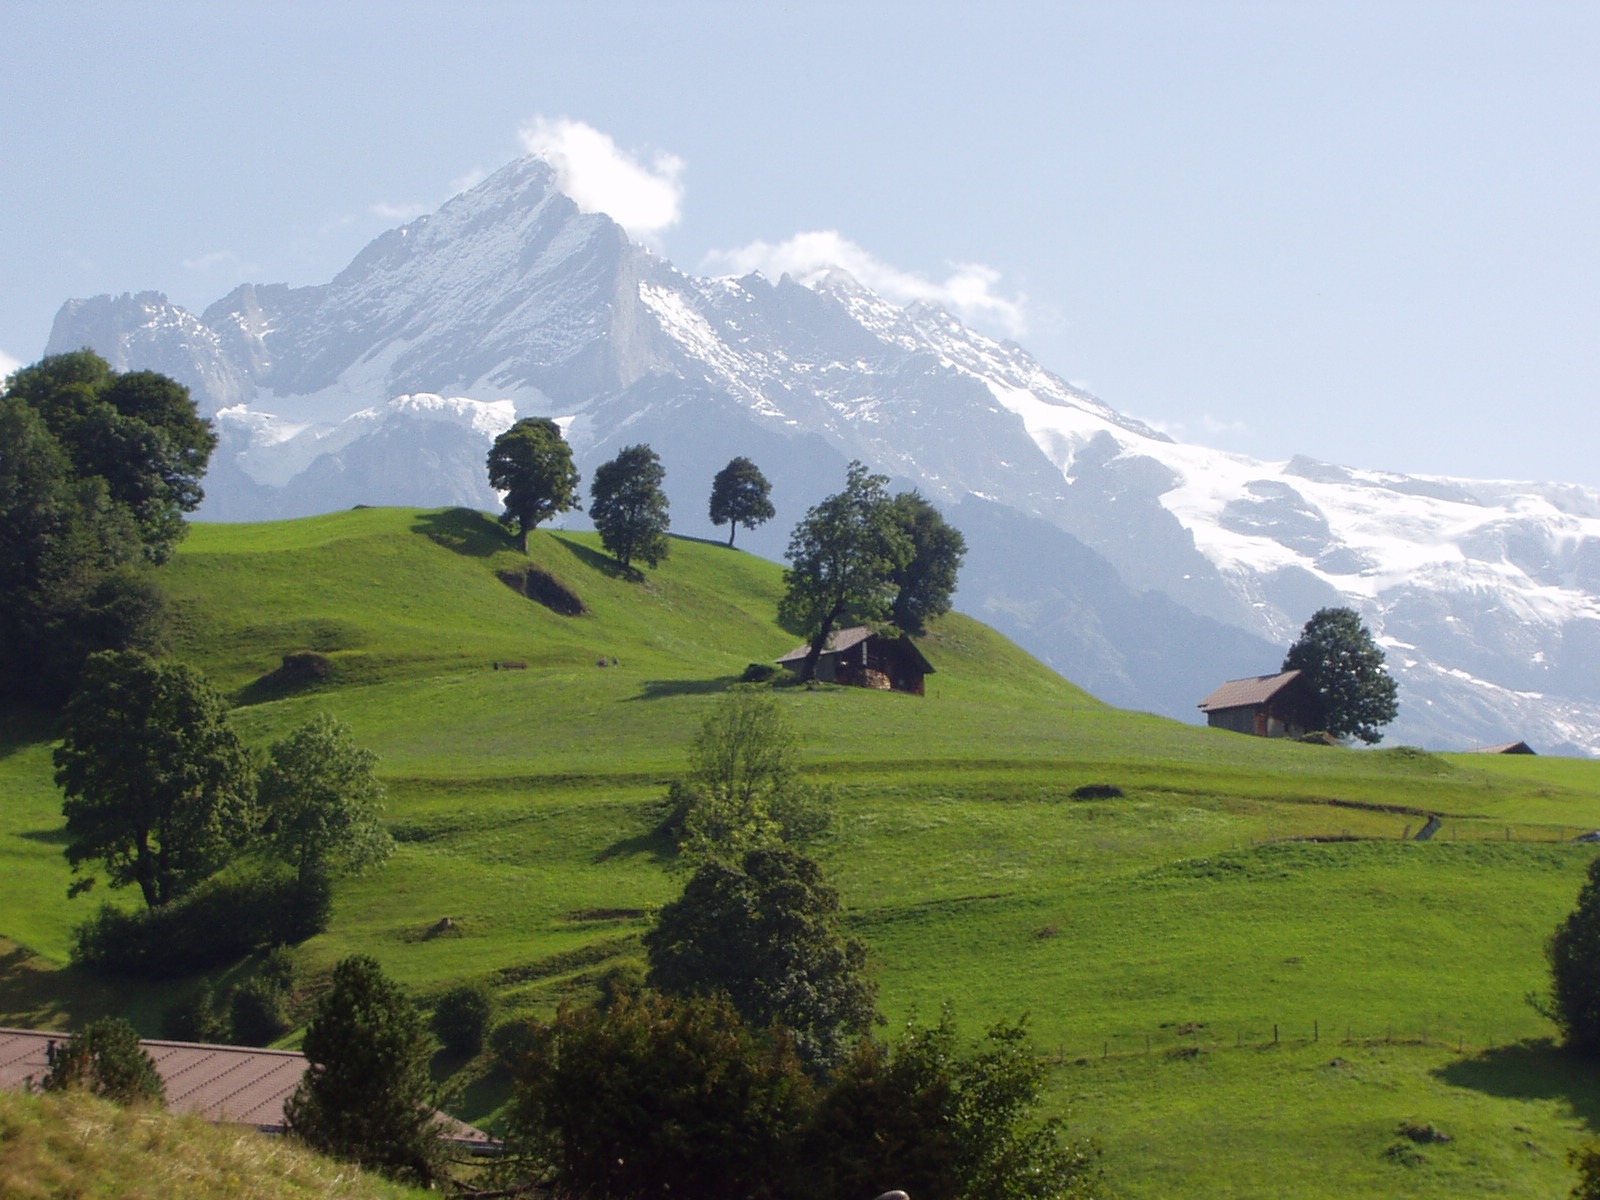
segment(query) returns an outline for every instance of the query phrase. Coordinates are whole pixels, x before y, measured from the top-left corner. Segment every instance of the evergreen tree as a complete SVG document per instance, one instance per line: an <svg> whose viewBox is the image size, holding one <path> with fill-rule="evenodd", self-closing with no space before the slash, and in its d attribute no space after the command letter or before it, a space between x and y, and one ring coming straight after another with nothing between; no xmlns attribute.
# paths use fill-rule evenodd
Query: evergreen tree
<svg viewBox="0 0 1600 1200"><path fill-rule="evenodd" d="M770 499L770 485L756 465L749 458L735 457L715 476L709 503L709 516L714 527L727 523L730 530L728 545L733 547L737 527L741 524L752 530L776 514Z"/></svg>
<svg viewBox="0 0 1600 1200"><path fill-rule="evenodd" d="M309 1068L284 1108L288 1130L320 1151L403 1180L429 1185L437 1177L443 1160L434 1089L429 1071L430 1042L420 1014L373 958L355 955L336 964L332 985L307 1027L303 1048Z"/></svg>
<svg viewBox="0 0 1600 1200"><path fill-rule="evenodd" d="M144 1050L133 1026L121 1018L104 1018L93 1022L56 1050L51 1070L43 1081L44 1090L55 1091L77 1088L122 1104L146 1103L160 1105L165 1099L164 1085L149 1054Z"/></svg>
<svg viewBox="0 0 1600 1200"><path fill-rule="evenodd" d="M1320 728L1337 737L1353 736L1371 745L1382 739L1379 727L1392 722L1398 713L1397 686L1384 667L1384 655L1352 608L1329 608L1317 611L1304 626L1300 639L1289 649L1281 670L1301 670L1320 706Z"/></svg>
<svg viewBox="0 0 1600 1200"><path fill-rule="evenodd" d="M668 556L668 500L661 488L665 473L658 456L647 444L625 447L615 458L598 468L591 486L591 517L607 550L627 569L637 559L652 567Z"/></svg>
<svg viewBox="0 0 1600 1200"><path fill-rule="evenodd" d="M1535 1004L1557 1024L1567 1048L1589 1057L1600 1057L1600 857L1589 863L1586 880L1578 894L1575 908L1554 931L1545 948L1551 974L1551 986L1548 1001Z"/></svg>
<svg viewBox="0 0 1600 1200"><path fill-rule="evenodd" d="M579 506L579 474L573 464L571 449L555 422L547 418L524 418L496 438L487 459L490 486L505 493L505 511L500 520L506 527L516 526L519 549L526 553L528 534L545 520Z"/></svg>

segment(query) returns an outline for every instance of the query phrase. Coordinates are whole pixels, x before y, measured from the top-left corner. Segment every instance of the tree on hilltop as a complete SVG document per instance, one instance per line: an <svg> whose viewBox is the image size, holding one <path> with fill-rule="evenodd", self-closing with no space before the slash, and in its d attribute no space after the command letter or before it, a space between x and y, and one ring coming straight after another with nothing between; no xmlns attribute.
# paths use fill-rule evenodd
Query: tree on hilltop
<svg viewBox="0 0 1600 1200"><path fill-rule="evenodd" d="M1337 737L1353 736L1370 745L1381 740L1380 727L1393 721L1398 713L1397 686L1384 667L1384 655L1354 610L1347 608L1328 608L1317 611L1307 622L1298 641L1288 651L1281 670L1300 670L1320 704L1320 728Z"/></svg>
<svg viewBox="0 0 1600 1200"><path fill-rule="evenodd" d="M810 642L800 675L813 680L817 662L832 633L848 618L863 624L884 624L890 620L895 593L894 575L911 559L912 547L886 492L887 477L870 473L861 462L849 464L845 489L813 506L792 533L786 556L791 564L785 573L786 592L779 606L779 619Z"/></svg>
<svg viewBox="0 0 1600 1200"><path fill-rule="evenodd" d="M606 549L627 569L636 558L653 567L668 555L669 504L661 487L665 473L658 456L646 443L625 447L615 458L598 468L592 481L590 515Z"/></svg>
<svg viewBox="0 0 1600 1200"><path fill-rule="evenodd" d="M775 509L770 499L770 484L756 465L746 457L735 457L714 477L709 506L709 516L714 527L727 523L730 530L728 545L733 547L737 526L741 525L751 530L775 516Z"/></svg>
<svg viewBox="0 0 1600 1200"><path fill-rule="evenodd" d="M524 418L496 438L487 459L489 485L504 494L505 511L499 520L508 528L516 526L519 549L526 553L528 534L546 519L579 507L579 474L573 464L571 449L555 422L548 418Z"/></svg>
<svg viewBox="0 0 1600 1200"><path fill-rule="evenodd" d="M894 624L908 635L924 634L927 621L948 612L966 550L965 538L960 531L949 525L936 507L916 491L897 494L892 501L894 519L910 544L910 556L890 575L896 590L891 611Z"/></svg>

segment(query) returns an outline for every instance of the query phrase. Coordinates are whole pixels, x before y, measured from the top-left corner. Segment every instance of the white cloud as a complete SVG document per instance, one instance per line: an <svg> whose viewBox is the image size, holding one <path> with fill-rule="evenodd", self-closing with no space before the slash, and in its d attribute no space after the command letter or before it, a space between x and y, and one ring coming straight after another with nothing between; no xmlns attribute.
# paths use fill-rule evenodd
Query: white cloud
<svg viewBox="0 0 1600 1200"><path fill-rule="evenodd" d="M779 245L759 240L737 249L711 253L705 269L739 276L755 270L774 280L786 273L801 281L829 267L840 268L883 298L899 305L920 301L941 305L965 322L1000 331L1011 338L1027 332L1026 297L1008 297L999 293L1000 271L980 263L953 263L945 279L937 280L887 264L836 231L813 231L798 234Z"/></svg>
<svg viewBox="0 0 1600 1200"><path fill-rule="evenodd" d="M518 131L525 149L546 159L556 171L559 187L586 212L604 212L636 237L648 241L680 221L685 190L681 180L685 164L679 157L663 152L653 152L647 161L618 147L610 136L582 122L564 118L535 117Z"/></svg>
<svg viewBox="0 0 1600 1200"><path fill-rule="evenodd" d="M4 380L24 364L2 349L0 349L0 381Z"/></svg>
<svg viewBox="0 0 1600 1200"><path fill-rule="evenodd" d="M1245 421L1235 418L1219 418L1210 413L1198 414L1192 422L1184 419L1141 416L1134 418L1179 442L1189 441L1197 424L1199 431L1198 436L1210 438L1237 438L1252 434L1251 426Z"/></svg>

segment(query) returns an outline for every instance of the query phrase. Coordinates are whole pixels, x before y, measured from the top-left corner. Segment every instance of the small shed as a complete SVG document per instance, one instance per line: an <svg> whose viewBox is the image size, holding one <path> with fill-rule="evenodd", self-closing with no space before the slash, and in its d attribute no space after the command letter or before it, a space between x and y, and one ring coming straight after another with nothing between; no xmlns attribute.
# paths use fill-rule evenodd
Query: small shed
<svg viewBox="0 0 1600 1200"><path fill-rule="evenodd" d="M881 635L865 625L832 632L816 666L816 677L819 681L925 695L925 677L935 672L934 667L908 637ZM804 643L777 660L778 664L795 671L800 671L811 645Z"/></svg>
<svg viewBox="0 0 1600 1200"><path fill-rule="evenodd" d="M1197 707L1206 713L1209 726L1262 737L1300 737L1318 725L1319 706L1316 697L1299 669L1276 674L1232 680L1220 686Z"/></svg>

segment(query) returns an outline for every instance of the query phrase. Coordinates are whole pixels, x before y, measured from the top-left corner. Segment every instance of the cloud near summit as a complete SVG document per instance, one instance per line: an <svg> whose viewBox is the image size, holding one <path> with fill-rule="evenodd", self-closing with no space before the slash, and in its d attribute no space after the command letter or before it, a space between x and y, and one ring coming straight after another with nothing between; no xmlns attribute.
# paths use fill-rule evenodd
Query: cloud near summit
<svg viewBox="0 0 1600 1200"><path fill-rule="evenodd" d="M534 117L519 130L519 137L526 150L544 157L556 171L559 187L586 212L604 212L639 239L650 240L680 221L685 190L682 181L684 160L665 152L654 152L647 161L618 147L610 136L582 122L566 118Z"/></svg>
<svg viewBox="0 0 1600 1200"><path fill-rule="evenodd" d="M883 298L898 305L919 301L941 305L966 323L997 330L1009 337L1021 336L1027 329L1025 296L1006 297L997 290L1001 277L997 270L984 264L955 263L943 281L895 268L836 231L806 231L777 244L759 240L737 249L713 252L707 259L705 269L713 272L740 275L756 270L774 281L786 273L800 281L828 267L840 268Z"/></svg>

